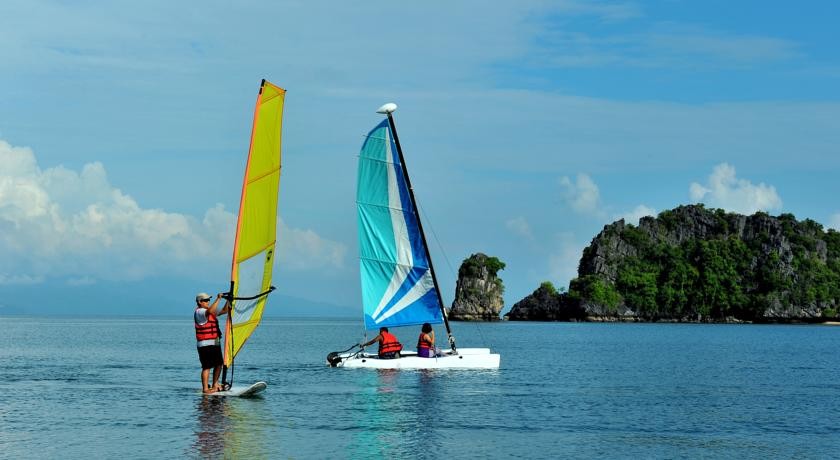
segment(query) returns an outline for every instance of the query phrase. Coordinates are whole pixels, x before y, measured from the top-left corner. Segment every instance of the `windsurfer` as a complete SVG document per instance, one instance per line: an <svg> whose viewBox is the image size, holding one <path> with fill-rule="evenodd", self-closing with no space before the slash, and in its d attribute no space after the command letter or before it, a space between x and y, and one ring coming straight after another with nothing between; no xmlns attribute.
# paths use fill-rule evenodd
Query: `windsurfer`
<svg viewBox="0 0 840 460"><path fill-rule="evenodd" d="M229 299L219 311L218 306L223 294L217 294L215 301L208 306L211 296L202 292L197 295L195 299L197 304L194 314L194 319L198 353L202 368L201 375L202 391L206 394L221 390L221 386L218 382L223 363L223 357L220 343L221 333L217 317L228 313L230 306ZM211 368L213 372L212 385L209 384L209 376Z"/></svg>
<svg viewBox="0 0 840 460"><path fill-rule="evenodd" d="M402 346L395 336L388 331L388 327L380 327L380 331L378 335L369 341L360 346L363 348L376 342L380 343L378 353L380 359L393 359L400 358L400 351L402 350Z"/></svg>

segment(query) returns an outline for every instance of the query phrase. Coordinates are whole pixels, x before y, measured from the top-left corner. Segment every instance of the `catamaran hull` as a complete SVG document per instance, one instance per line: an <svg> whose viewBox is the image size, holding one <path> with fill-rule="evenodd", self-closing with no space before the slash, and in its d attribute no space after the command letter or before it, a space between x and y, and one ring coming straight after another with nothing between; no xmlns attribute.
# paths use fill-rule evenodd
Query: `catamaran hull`
<svg viewBox="0 0 840 460"><path fill-rule="evenodd" d="M442 356L431 358L418 357L413 352L396 359L380 359L377 355L368 353L349 353L341 356L341 361L335 363L334 367L388 369L440 369L444 368L455 369L498 369L500 364L500 354L491 354L488 348L470 348L462 349L458 348L458 354L450 354L447 350Z"/></svg>

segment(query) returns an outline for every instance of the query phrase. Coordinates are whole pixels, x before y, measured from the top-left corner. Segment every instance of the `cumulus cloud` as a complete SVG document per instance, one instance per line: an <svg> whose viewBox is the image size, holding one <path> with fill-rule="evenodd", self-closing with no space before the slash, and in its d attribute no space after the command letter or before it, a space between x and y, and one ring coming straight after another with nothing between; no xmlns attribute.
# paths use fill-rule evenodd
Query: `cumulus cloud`
<svg viewBox="0 0 840 460"><path fill-rule="evenodd" d="M638 6L632 3L597 3L574 0L563 0L565 1L556 2L552 5L561 13L569 15L580 15L595 16L606 22L618 22L643 16L642 12Z"/></svg>
<svg viewBox="0 0 840 460"><path fill-rule="evenodd" d="M0 235L0 284L41 283L45 277L68 277L67 284L93 284L98 279L140 279L152 275L191 273L197 264L226 261L230 256L236 216L219 205L207 210L201 219L159 209L144 209L131 197L109 183L105 167L97 162L86 164L79 173L62 167L41 170L31 149L13 146L0 140ZM310 230L291 229L278 221L278 231L282 236L279 252L290 262L286 267L299 270L343 265L344 245L323 239Z"/></svg>
<svg viewBox="0 0 840 460"><path fill-rule="evenodd" d="M344 259L348 248L342 244L322 238L312 230L305 230L288 227L281 219L278 223L278 235L277 248L279 264L293 270L326 269L343 267Z"/></svg>
<svg viewBox="0 0 840 460"><path fill-rule="evenodd" d="M65 284L69 286L85 286L92 285L96 284L96 279L88 276L82 277L72 277L66 280Z"/></svg>
<svg viewBox="0 0 840 460"><path fill-rule="evenodd" d="M563 286L567 286L569 281L577 276L577 271L582 252L586 245L576 241L573 234L569 232L564 232L555 235L554 242L554 248L549 257L549 272L552 280L557 280Z"/></svg>
<svg viewBox="0 0 840 460"><path fill-rule="evenodd" d="M745 68L793 59L800 55L800 47L796 42L769 36L737 34L684 24L671 23L656 25L645 30L631 33L612 33L607 29L597 34L566 28L547 32L542 35L546 48L544 64L560 67L582 67L621 66L651 68L665 67L674 68ZM602 16L604 20L614 22L632 17L633 9L614 9L612 17ZM628 13L622 18L622 12Z"/></svg>
<svg viewBox="0 0 840 460"><path fill-rule="evenodd" d="M833 214L829 219L828 227L840 231L840 213L836 213L838 214Z"/></svg>
<svg viewBox="0 0 840 460"><path fill-rule="evenodd" d="M656 216L656 210L652 208L648 207L644 205L639 205L632 210L615 216L614 220L624 219L626 223L629 223L634 225L638 225L639 220L643 217L648 216Z"/></svg>
<svg viewBox="0 0 840 460"><path fill-rule="evenodd" d="M736 178L736 168L726 163L721 163L715 167L706 184L692 183L689 189L690 197L693 202L702 202L710 206L744 214L751 214L757 211L768 211L781 209L782 201L776 191L775 187L761 183L756 185L748 180Z"/></svg>
<svg viewBox="0 0 840 460"><path fill-rule="evenodd" d="M587 174L581 173L577 175L575 182L565 176L560 179L560 184L563 189L563 198L572 208L575 211L582 214L595 215L597 216L601 214L600 208L600 195L599 188Z"/></svg>
<svg viewBox="0 0 840 460"><path fill-rule="evenodd" d="M520 216L510 220L506 221L505 225L508 230L517 235L527 239L532 240L533 236L530 226L528 222L525 218Z"/></svg>
<svg viewBox="0 0 840 460"><path fill-rule="evenodd" d="M41 277L26 275L7 275L0 272L0 285L26 285L39 284L43 282L43 278Z"/></svg>

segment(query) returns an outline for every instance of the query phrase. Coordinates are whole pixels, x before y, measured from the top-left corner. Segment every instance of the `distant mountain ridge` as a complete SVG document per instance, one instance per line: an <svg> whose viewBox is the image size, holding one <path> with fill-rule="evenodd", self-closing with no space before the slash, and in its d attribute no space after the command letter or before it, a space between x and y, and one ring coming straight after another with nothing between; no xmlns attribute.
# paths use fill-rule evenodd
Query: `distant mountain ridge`
<svg viewBox="0 0 840 460"><path fill-rule="evenodd" d="M688 205L662 212L656 217L643 217L637 227L620 220L606 226L583 252L576 279L571 281L568 293L552 293L543 286L514 307L506 317L510 319L555 319L647 321L774 322L818 322L835 318L840 302L840 233L832 229L824 230L822 225L810 219L799 221L790 213L774 217L762 212L748 216L707 208L702 205ZM546 310L546 299L555 305Z"/></svg>
<svg viewBox="0 0 840 460"><path fill-rule="evenodd" d="M162 316L183 315L190 316L194 307L194 296L197 290L195 282L154 279L139 281L100 281L94 284L77 286L63 284L56 282L50 283L48 288L41 284L21 285L0 285L0 315L49 315L53 316L78 315L135 316L139 315ZM267 317L308 317L359 318L358 308L308 300L276 292L271 295L268 307L263 314Z"/></svg>

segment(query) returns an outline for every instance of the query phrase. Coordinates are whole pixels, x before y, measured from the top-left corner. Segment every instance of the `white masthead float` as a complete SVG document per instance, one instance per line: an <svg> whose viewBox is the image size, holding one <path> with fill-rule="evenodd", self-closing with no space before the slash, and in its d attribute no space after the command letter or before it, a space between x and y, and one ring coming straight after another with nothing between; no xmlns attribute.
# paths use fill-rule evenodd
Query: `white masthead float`
<svg viewBox="0 0 840 460"><path fill-rule="evenodd" d="M357 181L357 200L361 282L365 330L377 330L381 327L395 327L425 324L445 324L450 347L439 356L431 358L418 357L415 352L403 351L399 359L381 359L375 354L367 353L356 344L347 351L329 353L327 363L334 367L391 368L499 368L499 354L491 354L488 348L456 348L439 288L392 114L397 108L395 103L387 103L376 111L388 116L368 133L360 151Z"/></svg>

